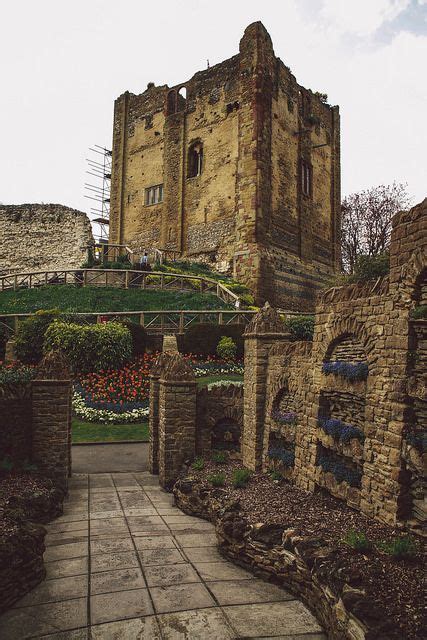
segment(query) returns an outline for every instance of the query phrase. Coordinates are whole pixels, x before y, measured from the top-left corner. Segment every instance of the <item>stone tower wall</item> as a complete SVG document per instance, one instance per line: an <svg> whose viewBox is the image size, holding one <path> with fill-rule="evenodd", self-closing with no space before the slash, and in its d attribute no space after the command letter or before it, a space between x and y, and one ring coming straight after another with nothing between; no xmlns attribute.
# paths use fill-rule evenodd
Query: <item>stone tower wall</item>
<svg viewBox="0 0 427 640"><path fill-rule="evenodd" d="M340 183L339 115L337 108L324 103L319 96L300 86L288 68L275 56L270 37L259 21L247 28L241 41L238 55L196 74L188 81L173 87L152 85L141 95L126 93L115 100L110 235L112 242L128 244L137 250L154 247L175 250L190 259L211 262L217 269L231 273L251 287L260 303L267 299L278 306L296 309L313 309L316 291L334 271L339 263ZM203 144L203 170L200 176L189 177L189 149L197 140ZM145 203L145 189L160 184L165 188L163 202L149 205ZM302 194L301 161L312 167L312 193L306 196Z"/></svg>
<svg viewBox="0 0 427 640"><path fill-rule="evenodd" d="M21 205L0 205L0 273L11 273L79 268L87 258L87 248L93 241L91 226L88 218L85 213L57 204L25 204Z"/></svg>

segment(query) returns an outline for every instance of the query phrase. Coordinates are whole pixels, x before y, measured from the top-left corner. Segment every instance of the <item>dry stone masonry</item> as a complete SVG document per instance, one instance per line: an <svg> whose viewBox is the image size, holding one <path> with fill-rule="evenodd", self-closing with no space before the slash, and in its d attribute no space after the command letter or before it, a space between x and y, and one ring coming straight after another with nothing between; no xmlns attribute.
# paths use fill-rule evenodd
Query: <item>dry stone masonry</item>
<svg viewBox="0 0 427 640"><path fill-rule="evenodd" d="M21 205L0 205L0 273L12 273L79 268L87 258L87 249L93 242L91 226L87 214L59 204L23 204Z"/></svg>

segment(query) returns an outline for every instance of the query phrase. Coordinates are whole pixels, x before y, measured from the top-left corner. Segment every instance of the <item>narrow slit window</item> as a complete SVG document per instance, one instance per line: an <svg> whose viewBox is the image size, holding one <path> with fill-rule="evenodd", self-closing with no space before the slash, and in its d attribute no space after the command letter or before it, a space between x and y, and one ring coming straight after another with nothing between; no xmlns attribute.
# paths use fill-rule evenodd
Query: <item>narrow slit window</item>
<svg viewBox="0 0 427 640"><path fill-rule="evenodd" d="M304 161L301 161L301 187L302 193L306 196L312 196L312 166L308 163Z"/></svg>

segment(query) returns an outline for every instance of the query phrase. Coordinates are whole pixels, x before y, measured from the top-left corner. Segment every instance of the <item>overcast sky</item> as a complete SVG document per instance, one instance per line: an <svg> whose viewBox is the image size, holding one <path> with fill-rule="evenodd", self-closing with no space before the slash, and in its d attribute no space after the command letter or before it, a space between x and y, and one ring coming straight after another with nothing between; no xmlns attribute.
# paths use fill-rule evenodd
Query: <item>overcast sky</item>
<svg viewBox="0 0 427 640"><path fill-rule="evenodd" d="M126 90L140 94L149 82L173 85L190 78L196 71L206 68L207 58L212 65L236 54L245 26L260 19L271 34L276 55L284 61L304 86L328 94L330 103L340 105L342 141L342 195L379 184L404 181L416 203L427 195L426 165L427 151L427 0L161 0L10 0L2 5L0 48L0 203L54 202L89 211L89 201L84 198L85 162L88 147L95 144L111 146L114 99Z"/></svg>

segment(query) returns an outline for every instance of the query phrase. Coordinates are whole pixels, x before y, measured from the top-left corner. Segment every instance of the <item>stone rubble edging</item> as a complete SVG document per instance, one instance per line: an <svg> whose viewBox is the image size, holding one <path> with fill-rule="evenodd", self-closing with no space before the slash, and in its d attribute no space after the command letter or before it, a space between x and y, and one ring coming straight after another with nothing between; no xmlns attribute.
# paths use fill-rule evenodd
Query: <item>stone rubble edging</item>
<svg viewBox="0 0 427 640"><path fill-rule="evenodd" d="M393 634L390 622L384 618L376 604L367 598L364 592L351 583L351 576L344 574L344 569L335 558L335 548L321 538L297 536L295 530L274 524L250 524L239 511L239 502L228 499L223 489L214 489L190 476L179 480L175 484L173 490L177 506L187 514L212 521L215 525L219 551L228 559L261 577L279 584L301 599L318 619L326 631L330 640L390 640Z"/></svg>

